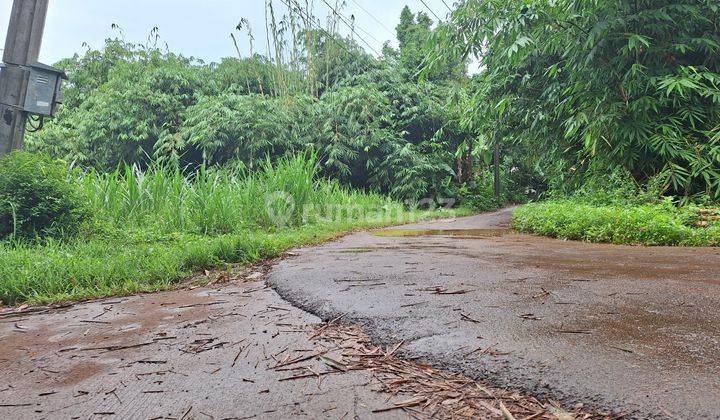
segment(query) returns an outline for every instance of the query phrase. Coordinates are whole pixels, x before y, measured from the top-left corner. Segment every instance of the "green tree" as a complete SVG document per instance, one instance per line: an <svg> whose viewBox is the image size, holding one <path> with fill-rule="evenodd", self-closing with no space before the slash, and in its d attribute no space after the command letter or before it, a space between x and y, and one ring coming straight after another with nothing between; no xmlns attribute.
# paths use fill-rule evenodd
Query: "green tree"
<svg viewBox="0 0 720 420"><path fill-rule="evenodd" d="M399 46L397 55L401 67L409 78L416 79L421 70L430 63L427 46L434 33L433 22L427 14L423 12L413 13L409 7L405 6L401 12L400 21L396 28L396 34ZM441 63L436 63L432 70L425 73L425 78L432 80L458 79L465 74L465 62L457 56L443 55Z"/></svg>
<svg viewBox="0 0 720 420"><path fill-rule="evenodd" d="M304 95L280 98L269 98L259 95L239 95L229 92L214 96L204 96L185 112L183 123L178 132L180 150L195 156L194 150L200 153L203 165L223 164L233 160L242 161L247 167L254 169L264 164L267 158L275 158L307 149L311 140L311 133L317 129L313 115L307 115L320 105L315 98Z"/></svg>
<svg viewBox="0 0 720 420"><path fill-rule="evenodd" d="M87 56L74 61L81 63L70 74L69 96L73 99L47 127L28 139L28 149L47 152L84 165L102 168L113 168L120 164L147 164L152 161L157 147L168 144L180 126L184 110L195 103L199 94L217 92L217 85L211 83L207 67L200 65L189 59L155 49L147 49L108 41L108 51L100 53L89 51ZM95 59L109 54L117 59L110 65L98 66L102 59ZM125 53L118 53L115 48L125 49Z"/></svg>
<svg viewBox="0 0 720 420"><path fill-rule="evenodd" d="M213 77L220 91L231 91L237 94L258 94L274 96L278 94L275 84L275 77L276 70L273 64L268 61L264 56L256 55L254 57L241 59L231 58L224 58L217 64L210 64Z"/></svg>
<svg viewBox="0 0 720 420"><path fill-rule="evenodd" d="M473 118L489 133L501 127L506 142L520 145L543 166L549 179L562 185L583 179L585 174L609 171L616 167L624 168L641 184L655 178L661 178L667 194L720 198L720 41L720 5L711 0L658 1L654 0L561 0L555 1L465 0L453 14L452 24L442 28L436 38L450 56L473 54L480 60L485 70L475 96Z"/></svg>

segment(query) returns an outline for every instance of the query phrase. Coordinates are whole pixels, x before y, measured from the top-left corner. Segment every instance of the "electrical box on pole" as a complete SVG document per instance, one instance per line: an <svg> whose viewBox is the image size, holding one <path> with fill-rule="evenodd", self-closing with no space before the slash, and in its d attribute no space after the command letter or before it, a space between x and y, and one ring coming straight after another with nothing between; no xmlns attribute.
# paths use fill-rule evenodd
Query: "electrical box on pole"
<svg viewBox="0 0 720 420"><path fill-rule="evenodd" d="M53 115L62 99L60 92L61 80L66 77L63 72L50 66L38 63L38 59L49 0L14 0L0 70L0 157L22 147L24 136L26 121L30 115L37 115L41 118Z"/></svg>
<svg viewBox="0 0 720 420"><path fill-rule="evenodd" d="M25 96L23 110L28 113L43 116L53 116L57 110L57 106L62 102L62 95L60 89L62 80L67 78L63 71L40 63L36 63L27 66L28 76L28 81Z"/></svg>

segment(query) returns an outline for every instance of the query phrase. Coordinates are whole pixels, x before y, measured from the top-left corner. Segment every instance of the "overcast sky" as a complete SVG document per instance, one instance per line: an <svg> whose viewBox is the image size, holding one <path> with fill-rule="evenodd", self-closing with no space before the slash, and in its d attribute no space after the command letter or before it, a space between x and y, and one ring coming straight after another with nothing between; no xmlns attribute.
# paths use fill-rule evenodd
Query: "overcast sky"
<svg viewBox="0 0 720 420"><path fill-rule="evenodd" d="M50 0L40 61L50 64L84 50L83 42L97 49L102 46L105 38L120 35L110 27L114 23L122 28L125 40L132 42L146 42L152 27L158 27L162 40L168 44L171 51L209 61L217 61L220 57L237 56L229 35L243 16L250 21L256 36L256 50L265 51L257 46L264 46L264 0ZM342 13L346 16L355 15L357 31L375 51L380 51L383 42L394 38L394 29L398 22L401 9L407 4L415 11L423 10L437 20L420 0L346 0L347 5ZM12 0L0 0L0 49L4 43ZM436 14L444 19L448 11L446 4L452 4L453 0L424 0L425 4ZM315 16L326 16L329 9L321 0L315 0ZM284 0L274 0L280 13L284 13ZM241 47L247 52L247 39L241 38ZM371 53L371 47L364 46ZM335 0L327 0L331 5Z"/></svg>

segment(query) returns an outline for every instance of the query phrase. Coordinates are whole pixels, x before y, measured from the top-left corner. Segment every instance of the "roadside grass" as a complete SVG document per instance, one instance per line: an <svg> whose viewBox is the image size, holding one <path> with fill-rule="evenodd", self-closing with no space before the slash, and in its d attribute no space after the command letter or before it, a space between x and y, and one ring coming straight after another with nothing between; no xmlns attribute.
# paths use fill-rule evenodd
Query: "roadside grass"
<svg viewBox="0 0 720 420"><path fill-rule="evenodd" d="M428 218L467 214L467 210L408 210L401 204L378 194L351 191L332 181L317 178L315 160L302 157L292 157L270 164L253 173L241 169L201 170L189 178L179 171L157 168L143 172L131 169L107 174L89 173L78 180L95 217L76 239L61 241L48 239L38 243L7 241L0 244L0 299L6 306L23 303L40 304L161 290L170 288L198 271L233 264L250 264L279 255L290 248L322 242L352 230L390 225Z"/></svg>
<svg viewBox="0 0 720 420"><path fill-rule="evenodd" d="M518 231L563 239L622 244L656 246L720 246L720 223L715 223L705 227L695 227L698 217L698 208L690 206L677 207L669 203L628 205L629 204L593 204L574 199L559 199L529 204L517 209L513 215L512 227Z"/></svg>

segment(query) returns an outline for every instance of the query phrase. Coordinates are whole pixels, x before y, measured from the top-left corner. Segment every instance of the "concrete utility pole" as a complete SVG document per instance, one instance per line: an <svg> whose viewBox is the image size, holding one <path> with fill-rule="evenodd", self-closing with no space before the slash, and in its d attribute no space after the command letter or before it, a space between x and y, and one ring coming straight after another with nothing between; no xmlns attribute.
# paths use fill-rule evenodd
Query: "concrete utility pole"
<svg viewBox="0 0 720 420"><path fill-rule="evenodd" d="M22 147L27 115L23 108L28 80L27 73L21 67L38 61L49 0L14 0L7 35L3 57L4 66L0 72L0 157Z"/></svg>

